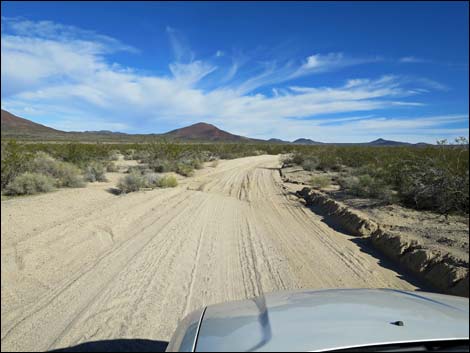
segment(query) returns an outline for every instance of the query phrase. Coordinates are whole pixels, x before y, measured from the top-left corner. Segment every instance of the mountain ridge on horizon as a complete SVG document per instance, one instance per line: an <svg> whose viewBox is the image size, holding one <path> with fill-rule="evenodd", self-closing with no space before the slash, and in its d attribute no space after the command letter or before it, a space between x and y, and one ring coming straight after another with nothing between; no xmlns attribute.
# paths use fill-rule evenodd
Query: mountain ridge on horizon
<svg viewBox="0 0 470 353"><path fill-rule="evenodd" d="M327 143L315 141L308 138L299 138L293 141L288 141L276 138L271 138L267 140L257 139L247 137L233 134L219 128L212 124L204 122L199 122L163 133L132 134L107 130L91 131L63 131L52 128L15 115L1 108L1 134L2 138L20 138L65 139L68 137L75 139L82 137L89 139L98 139L102 138L123 140L137 138L154 138L158 137L184 141L227 142L242 142L287 144L310 145L326 145L330 144L349 145L393 146L418 145L431 145L423 142L414 144L412 143L388 140L381 138L368 142L356 143Z"/></svg>

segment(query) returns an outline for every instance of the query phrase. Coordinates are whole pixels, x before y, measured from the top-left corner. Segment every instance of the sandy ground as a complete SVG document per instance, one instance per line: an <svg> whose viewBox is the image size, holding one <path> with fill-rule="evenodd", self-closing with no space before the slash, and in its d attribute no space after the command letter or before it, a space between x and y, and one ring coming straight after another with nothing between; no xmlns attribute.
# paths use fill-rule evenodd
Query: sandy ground
<svg viewBox="0 0 470 353"><path fill-rule="evenodd" d="M217 167L199 170L194 177L183 180L177 188L152 190L117 196L105 191L115 184L118 173L110 174L110 182L90 184L86 189L67 189L48 194L8 200L1 203L1 347L2 351L40 351L76 345L84 342L110 339L133 338L168 341L179 320L193 310L208 304L247 298L271 291L305 288L362 287L388 287L412 290L417 288L380 260L358 246L354 238L333 230L316 215L296 201L283 186L277 168L280 164L278 156L256 156L220 162Z"/></svg>

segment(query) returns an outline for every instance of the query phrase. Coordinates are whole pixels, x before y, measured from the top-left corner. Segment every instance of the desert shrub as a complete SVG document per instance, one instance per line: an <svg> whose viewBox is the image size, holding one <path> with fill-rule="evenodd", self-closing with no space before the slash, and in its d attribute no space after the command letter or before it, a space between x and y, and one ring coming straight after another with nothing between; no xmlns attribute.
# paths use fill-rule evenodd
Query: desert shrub
<svg viewBox="0 0 470 353"><path fill-rule="evenodd" d="M341 187L349 193L356 196L360 197L371 198L375 198L380 199L387 202L391 202L393 199L393 192L389 185L388 185L381 180L373 177L367 174L363 174L365 175L342 177L338 179L338 181Z"/></svg>
<svg viewBox="0 0 470 353"><path fill-rule="evenodd" d="M172 187L176 187L178 184L176 177L171 175L165 175L167 176L163 176L160 180L158 186L163 188Z"/></svg>
<svg viewBox="0 0 470 353"><path fill-rule="evenodd" d="M142 175L149 173L153 171L148 165L144 164L138 164L140 165L132 166L128 167L126 173L138 173Z"/></svg>
<svg viewBox="0 0 470 353"><path fill-rule="evenodd" d="M198 169L198 170L203 168L203 165L200 159L196 158L191 161L191 165L194 169Z"/></svg>
<svg viewBox="0 0 470 353"><path fill-rule="evenodd" d="M134 153L136 152L135 149L128 149L123 152L124 158L126 160L133 160L134 158Z"/></svg>
<svg viewBox="0 0 470 353"><path fill-rule="evenodd" d="M214 160L210 163L210 167L215 168L218 166L219 162L219 160Z"/></svg>
<svg viewBox="0 0 470 353"><path fill-rule="evenodd" d="M447 214L451 211L459 211L468 213L468 199L469 195L468 182L468 172L463 175L458 175L447 173L443 168L431 167L424 170L417 168L409 168L404 170L398 190L401 201L406 205L412 206L417 209L434 209L443 214Z"/></svg>
<svg viewBox="0 0 470 353"><path fill-rule="evenodd" d="M109 153L109 160L113 161L117 161L118 160L120 155L120 151L118 150L111 150Z"/></svg>
<svg viewBox="0 0 470 353"><path fill-rule="evenodd" d="M135 151L133 155L133 159L148 162L149 160L149 159L151 156L150 152L143 150L138 150L140 151Z"/></svg>
<svg viewBox="0 0 470 353"><path fill-rule="evenodd" d="M179 174L187 177L192 176L194 175L194 171L192 167L192 166L186 164L180 163L177 166L176 172Z"/></svg>
<svg viewBox="0 0 470 353"><path fill-rule="evenodd" d="M313 171L317 169L319 165L319 161L317 158L313 157L309 157L308 159L303 160L302 164L301 165L304 170L309 171Z"/></svg>
<svg viewBox="0 0 470 353"><path fill-rule="evenodd" d="M112 161L111 161L106 164L106 171L109 172L118 172L119 170L119 169L116 163Z"/></svg>
<svg viewBox="0 0 470 353"><path fill-rule="evenodd" d="M176 161L172 161L165 159L154 159L149 162L149 169L151 169L158 173L161 173L175 171L177 170L177 165Z"/></svg>
<svg viewBox="0 0 470 353"><path fill-rule="evenodd" d="M322 189L331 185L331 180L328 176L324 176L320 175L321 176L313 176L310 181L310 185L314 188Z"/></svg>
<svg viewBox="0 0 470 353"><path fill-rule="evenodd" d="M58 187L84 187L84 181L79 168L72 164L65 162L56 160L45 152L39 151L36 154L30 165L30 171L36 173L44 174L55 179L55 185Z"/></svg>
<svg viewBox="0 0 470 353"><path fill-rule="evenodd" d="M63 162L59 162L56 166L55 173L54 177L56 178L56 185L59 187L82 187L85 185L83 177L79 168L71 164Z"/></svg>
<svg viewBox="0 0 470 353"><path fill-rule="evenodd" d="M58 161L54 158L45 152L39 151L34 157L30 166L31 171L48 175L53 176L56 172Z"/></svg>
<svg viewBox="0 0 470 353"><path fill-rule="evenodd" d="M117 186L120 191L124 193L134 192L146 187L147 187L147 181L145 177L141 174L136 172L133 172L127 175L126 175L120 179Z"/></svg>
<svg viewBox="0 0 470 353"><path fill-rule="evenodd" d="M19 175L25 172L29 169L29 164L32 158L32 154L26 151L24 147L15 141L10 141L6 144L2 143L1 158L1 188L2 190Z"/></svg>
<svg viewBox="0 0 470 353"><path fill-rule="evenodd" d="M297 152L293 154L290 160L290 162L298 165L302 165L304 161L304 157L301 153Z"/></svg>
<svg viewBox="0 0 470 353"><path fill-rule="evenodd" d="M317 169L325 171L340 171L342 167L341 163L341 159L333 154L322 154L319 159L318 166L317 164Z"/></svg>
<svg viewBox="0 0 470 353"><path fill-rule="evenodd" d="M159 187L162 177L160 174L151 172L143 175L145 179L145 182L146 186L152 188Z"/></svg>
<svg viewBox="0 0 470 353"><path fill-rule="evenodd" d="M267 151L261 150L255 150L252 152L254 156L259 156L267 153L265 152Z"/></svg>
<svg viewBox="0 0 470 353"><path fill-rule="evenodd" d="M44 174L26 172L18 176L6 186L6 195L28 195L53 191L54 179Z"/></svg>
<svg viewBox="0 0 470 353"><path fill-rule="evenodd" d="M98 162L93 162L86 166L84 174L85 179L90 182L103 181L107 181L105 174L105 169L104 165Z"/></svg>

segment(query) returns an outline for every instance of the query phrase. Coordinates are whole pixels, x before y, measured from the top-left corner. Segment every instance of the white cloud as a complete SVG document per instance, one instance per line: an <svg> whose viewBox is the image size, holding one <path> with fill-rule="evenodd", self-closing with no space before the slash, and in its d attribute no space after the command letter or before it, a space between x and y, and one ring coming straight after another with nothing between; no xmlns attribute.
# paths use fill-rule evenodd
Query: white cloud
<svg viewBox="0 0 470 353"><path fill-rule="evenodd" d="M200 61L194 61L188 64L173 63L169 66L172 73L175 79L185 84L190 85L194 84L201 80L201 79L217 69L217 67L204 63Z"/></svg>
<svg viewBox="0 0 470 353"><path fill-rule="evenodd" d="M327 72L340 69L345 67L380 61L383 60L379 57L371 58L357 58L347 57L342 53L336 53L332 53L324 54L314 54L307 57L304 62L296 71L292 73L291 78L302 76L309 74Z"/></svg>
<svg viewBox="0 0 470 353"><path fill-rule="evenodd" d="M172 49L176 59L179 62L183 61L190 62L194 60L195 54L191 50L187 44L185 39L181 33L173 27L167 26L166 29L170 43Z"/></svg>
<svg viewBox="0 0 470 353"><path fill-rule="evenodd" d="M424 63L429 61L427 60L413 56L407 56L399 59L399 62L404 63Z"/></svg>
<svg viewBox="0 0 470 353"><path fill-rule="evenodd" d="M277 85L295 77L333 70L349 65L362 63L368 60L346 58L342 53L316 54L308 57L300 66L291 61L281 64L275 61L265 62L260 69L247 64L247 58L233 58L231 67L222 68L204 60L195 60L195 56L175 29L168 27L167 32L177 61L169 64L168 75L152 75L109 62L107 55L112 52L130 48L114 39L91 32L52 23L10 21L7 33L2 32L2 107L19 113L26 106L30 111L23 116L51 117L57 120L50 125L56 128L79 130L106 129L131 131L145 125L147 132L159 132L162 125L181 125L202 121L211 122L231 132L256 137L277 137L294 139L303 136L325 141L362 139L383 132L397 134L401 131L437 128L443 123L437 119L414 119L415 123L409 125L401 120L375 118L370 115L378 110L393 107L420 106L422 102L410 101L409 97L427 93L427 89L416 87L411 90L405 87L407 83L400 76L386 75L374 79L358 78L351 79L340 85L325 87L271 87L270 95L252 92L260 87ZM220 83L211 89L202 89L199 84L208 80ZM424 80L419 83L429 89L438 89L437 82ZM243 77L242 64L254 70L251 76ZM332 114L348 114L358 112L354 117L339 117ZM223 77L218 81L213 77L220 72Z"/></svg>

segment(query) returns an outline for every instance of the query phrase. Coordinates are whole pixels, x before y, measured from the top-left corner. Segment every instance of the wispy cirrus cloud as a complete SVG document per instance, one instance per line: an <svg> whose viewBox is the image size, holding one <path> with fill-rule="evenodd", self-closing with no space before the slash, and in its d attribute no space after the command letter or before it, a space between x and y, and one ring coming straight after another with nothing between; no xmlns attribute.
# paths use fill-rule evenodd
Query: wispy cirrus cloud
<svg viewBox="0 0 470 353"><path fill-rule="evenodd" d="M413 56L404 56L406 57L401 57L399 60L400 63L426 63L430 61L422 58L421 58Z"/></svg>
<svg viewBox="0 0 470 353"><path fill-rule="evenodd" d="M293 78L309 74L327 72L340 69L345 67L352 66L381 61L383 59L380 57L366 58L360 58L346 57L343 53L339 52L340 53L331 52L333 53L321 54L315 54L308 56L300 67L296 71L292 73L291 78Z"/></svg>
<svg viewBox="0 0 470 353"><path fill-rule="evenodd" d="M313 54L302 60L294 59L284 61L272 60L259 63L243 55L230 56L226 53L204 60L198 58L178 31L168 26L166 32L176 60L168 64L168 73L159 75L144 73L137 68L121 66L109 60L109 54L119 51L138 52L115 39L73 27L47 22L37 22L2 18L2 107L19 113L25 109L29 110L25 117L49 118L48 123L55 128L78 130L109 129L145 132L159 132L162 126L179 126L200 121L210 122L235 133L256 137L271 137L294 138L305 136L322 140L338 140L339 136L345 140L364 139L381 132L398 134L413 131L417 135L439 128L452 123L449 119L414 118L415 124L407 125L400 119L377 117L384 109L423 106L417 98L439 88L434 81L407 80L399 75L384 75L373 78L350 78L340 84L325 86L303 86L292 84L296 78L339 70L346 67L376 61L381 58L362 59L349 57L341 53ZM353 116L339 116L352 113L358 113Z"/></svg>

